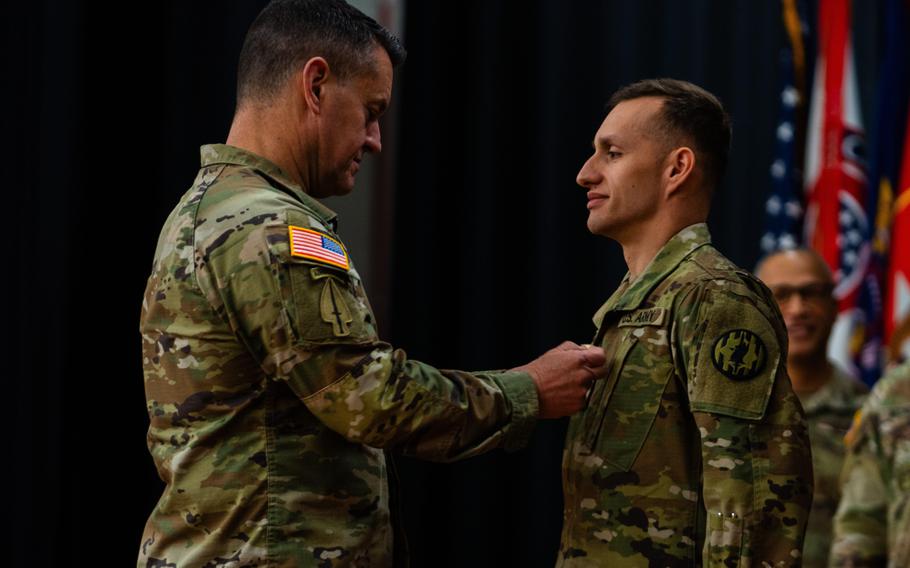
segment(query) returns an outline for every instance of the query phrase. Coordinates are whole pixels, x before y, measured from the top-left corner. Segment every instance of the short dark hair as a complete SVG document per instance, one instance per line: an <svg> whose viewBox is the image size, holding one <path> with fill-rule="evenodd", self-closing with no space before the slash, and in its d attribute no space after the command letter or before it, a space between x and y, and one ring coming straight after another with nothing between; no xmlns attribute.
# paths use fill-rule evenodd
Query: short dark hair
<svg viewBox="0 0 910 568"><path fill-rule="evenodd" d="M372 52L376 45L383 47L388 54L393 66L399 65L406 57L406 52L397 37L371 18L342 0L273 0L260 13L248 31L240 55L238 67L237 96L238 104L248 100L268 100L278 92L300 65L313 57L320 56L326 59L334 73L344 80L373 64Z"/></svg>
<svg viewBox="0 0 910 568"><path fill-rule="evenodd" d="M712 189L719 183L725 172L730 150L731 130L730 118L718 98L701 87L685 81L666 78L640 80L625 86L616 91L608 101L606 110L607 114L620 102L643 97L657 97L662 99L663 103L658 116L663 135L674 144L682 138L693 145L702 164L706 184Z"/></svg>

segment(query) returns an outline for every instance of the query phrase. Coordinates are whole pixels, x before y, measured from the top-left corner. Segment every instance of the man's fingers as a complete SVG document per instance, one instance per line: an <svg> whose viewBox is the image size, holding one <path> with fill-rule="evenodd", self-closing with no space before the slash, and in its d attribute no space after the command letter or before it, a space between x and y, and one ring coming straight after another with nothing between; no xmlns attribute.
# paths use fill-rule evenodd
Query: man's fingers
<svg viewBox="0 0 910 568"><path fill-rule="evenodd" d="M593 368L584 366L580 369L583 371L583 376L580 377L581 381L580 385L586 390L589 390L593 388L593 384L604 377L604 368Z"/></svg>
<svg viewBox="0 0 910 568"><path fill-rule="evenodd" d="M605 355L602 349L587 345L580 347L585 366L592 367L590 368L601 367L605 362Z"/></svg>

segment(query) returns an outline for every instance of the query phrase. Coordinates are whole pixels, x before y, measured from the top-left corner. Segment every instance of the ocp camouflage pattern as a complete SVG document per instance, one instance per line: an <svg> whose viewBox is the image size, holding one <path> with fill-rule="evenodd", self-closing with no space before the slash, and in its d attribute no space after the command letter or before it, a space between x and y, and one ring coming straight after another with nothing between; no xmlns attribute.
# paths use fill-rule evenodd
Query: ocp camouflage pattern
<svg viewBox="0 0 910 568"><path fill-rule="evenodd" d="M868 389L836 366L831 378L822 388L808 395L800 396L808 422L814 473L814 490L812 506L807 526L803 555L803 567L808 568L823 568L827 566L832 540L832 523L840 497L839 480L844 461L845 452L844 437L851 425L853 416L865 398Z"/></svg>
<svg viewBox="0 0 910 568"><path fill-rule="evenodd" d="M842 477L842 495L834 522L834 538L829 565L835 567L877 567L902 568L910 566L910 361L894 369L876 383L860 411L846 438L848 446Z"/></svg>
<svg viewBox="0 0 910 568"><path fill-rule="evenodd" d="M749 274L735 267L711 246L707 226L698 223L675 234L634 282L628 276L595 316L596 343L603 345L608 363L607 375L595 385L586 410L571 419L563 458L564 524L557 566L795 566L800 564L804 532L812 497L812 467L807 427L801 405L790 385L785 366L786 330L766 288Z"/></svg>
<svg viewBox="0 0 910 568"><path fill-rule="evenodd" d="M357 271L290 254L289 225L312 230L341 243L334 231L335 215L296 186L277 166L248 152L221 144L202 147L202 167L194 184L168 218L161 234L142 306L141 327L145 383L150 424L147 442L165 489L145 528L137 565L143 568L358 566L391 566L393 553L385 447L425 459L449 461L497 447L516 448L525 443L537 416L537 392L527 373L469 373L439 370L411 359L378 339L374 319Z"/></svg>

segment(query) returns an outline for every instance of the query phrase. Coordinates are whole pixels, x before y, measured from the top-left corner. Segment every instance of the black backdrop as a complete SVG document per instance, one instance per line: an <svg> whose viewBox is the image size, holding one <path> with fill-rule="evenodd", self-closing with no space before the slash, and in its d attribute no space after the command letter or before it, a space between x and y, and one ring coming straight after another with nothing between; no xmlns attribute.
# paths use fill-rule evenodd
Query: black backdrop
<svg viewBox="0 0 910 568"><path fill-rule="evenodd" d="M4 272L2 293L10 323L2 327L5 362L10 366L5 416L12 421L12 446L6 446L7 519L15 526L12 566L126 566L134 561L144 521L162 487L144 445L147 429L137 329L140 300L160 224L196 173L199 144L225 139L233 107L235 63L244 32L264 2L168 2L141 5L44 2L12 3L4 11L3 145L5 192L14 208L3 215ZM729 172L715 202L710 225L719 249L745 267L756 262L776 115L776 57L782 37L777 3L748 1L444 2L413 0L407 5L405 42L411 54L395 83L401 100L393 218L377 224L393 228L389 258L378 258L391 290L381 333L412 356L448 368L501 368L519 364L566 338L582 342L593 334L590 317L625 271L619 247L586 233L583 191L573 184L612 89L638 78L666 75L695 81L722 97L734 118L734 145ZM540 423L528 450L509 455L498 452L449 466L401 460L404 516L415 566L551 566L561 525L560 456L565 422ZM862 94L870 102L877 58L878 7L873 2L856 11Z"/></svg>

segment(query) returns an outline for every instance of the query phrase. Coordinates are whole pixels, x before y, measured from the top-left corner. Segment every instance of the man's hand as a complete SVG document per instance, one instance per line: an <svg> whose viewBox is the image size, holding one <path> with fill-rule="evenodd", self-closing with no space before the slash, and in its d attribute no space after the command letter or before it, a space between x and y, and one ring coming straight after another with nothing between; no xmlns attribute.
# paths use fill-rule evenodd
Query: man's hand
<svg viewBox="0 0 910 568"><path fill-rule="evenodd" d="M544 419L558 418L571 415L585 407L588 389L593 380L600 377L604 370L605 357L601 348L588 345L582 346L567 341L527 364L511 370L526 372L531 376L537 386L539 403L539 418Z"/></svg>

